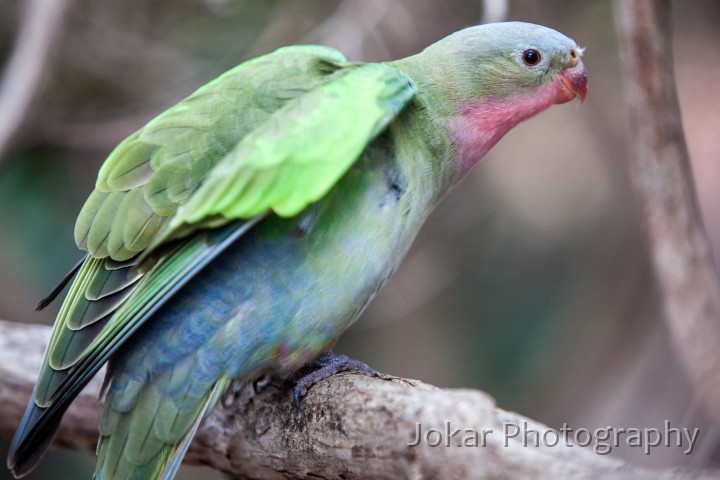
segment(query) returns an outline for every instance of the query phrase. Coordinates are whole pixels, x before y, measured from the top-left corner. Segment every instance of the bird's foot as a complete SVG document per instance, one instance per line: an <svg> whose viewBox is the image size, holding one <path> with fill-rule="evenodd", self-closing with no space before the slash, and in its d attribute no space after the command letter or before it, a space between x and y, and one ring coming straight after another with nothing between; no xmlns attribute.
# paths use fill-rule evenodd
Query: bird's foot
<svg viewBox="0 0 720 480"><path fill-rule="evenodd" d="M299 377L296 381L293 396L293 405L299 412L300 408L300 399L307 394L308 390L315 384L340 372L353 370L367 372L375 376L382 378L389 378L387 375L380 373L373 369L363 362L350 358L345 355L333 353L329 351L322 354L312 363L303 368L299 372Z"/></svg>

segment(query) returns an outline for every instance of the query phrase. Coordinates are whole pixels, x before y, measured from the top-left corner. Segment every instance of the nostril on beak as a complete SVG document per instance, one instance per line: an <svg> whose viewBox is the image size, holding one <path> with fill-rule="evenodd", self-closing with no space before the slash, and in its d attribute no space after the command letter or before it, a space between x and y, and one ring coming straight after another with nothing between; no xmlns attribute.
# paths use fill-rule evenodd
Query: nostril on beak
<svg viewBox="0 0 720 480"><path fill-rule="evenodd" d="M572 66L576 65L579 62L580 58L580 54L577 49L573 48L570 51L570 57L568 63Z"/></svg>

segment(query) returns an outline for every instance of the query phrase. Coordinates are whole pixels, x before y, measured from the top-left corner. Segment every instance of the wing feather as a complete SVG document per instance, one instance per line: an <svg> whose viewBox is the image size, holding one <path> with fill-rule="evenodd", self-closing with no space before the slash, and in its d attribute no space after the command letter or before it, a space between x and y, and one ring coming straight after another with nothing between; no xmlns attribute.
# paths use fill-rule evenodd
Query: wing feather
<svg viewBox="0 0 720 480"><path fill-rule="evenodd" d="M349 69L302 96L289 101L263 123L245 136L210 172L191 197L180 206L151 244L150 250L183 232L187 234L189 225L203 222L206 218L219 216L228 219L248 218L269 210L281 216L293 216L324 196L357 159L368 144L383 130L416 93L416 86L403 72L384 64L366 64Z"/></svg>
<svg viewBox="0 0 720 480"><path fill-rule="evenodd" d="M400 71L385 65L350 65L338 52L322 47L290 47L245 63L216 79L121 142L101 167L96 185L78 217L74 239L89 255L78 270L56 320L43 367L30 404L12 444L7 465L15 472L26 472L39 460L69 403L111 356L170 298L228 246L270 213L291 217L325 194L415 94L415 85ZM160 434L149 419L137 418L125 433L139 441L110 447L142 461L153 452L171 462L172 469L189 441L185 431L197 423L194 414L206 408L200 405L188 412L171 412L151 421L164 423ZM109 417L103 421L103 429L121 428ZM206 400L211 403L221 392L211 392ZM136 384L137 396L143 396L143 387ZM168 447L165 441L180 442L184 443ZM163 430L177 420L179 426ZM129 409L135 396L128 395Z"/></svg>

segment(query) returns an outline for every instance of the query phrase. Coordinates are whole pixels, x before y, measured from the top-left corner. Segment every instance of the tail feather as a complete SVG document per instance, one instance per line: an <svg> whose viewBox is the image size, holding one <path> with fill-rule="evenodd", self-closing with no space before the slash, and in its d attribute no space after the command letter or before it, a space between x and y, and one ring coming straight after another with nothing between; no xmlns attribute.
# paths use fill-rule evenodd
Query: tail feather
<svg viewBox="0 0 720 480"><path fill-rule="evenodd" d="M199 233L170 247L156 264L149 265L140 281L140 271L134 268L138 257L120 262L86 256L60 283L41 304L48 304L74 278L55 325L42 370L21 423L12 441L7 460L8 468L18 477L29 473L39 462L56 433L63 415L72 401L104 364L171 298L231 244L257 224L264 215L245 221L237 221L220 228ZM165 388L169 391L184 387L183 380L194 369L188 366L166 382ZM216 374L192 393L199 403L204 402L216 378ZM195 416L180 423L182 432L176 440L160 449L171 452L192 426ZM122 418L105 420L104 427L109 430L119 428ZM127 411L131 411L135 399L125 395ZM126 289L136 291L130 297L130 303L125 299ZM115 304L119 309L108 313L109 303ZM159 455L167 461L173 453ZM143 388L145 379L140 379L139 389ZM90 308L91 302L99 302L95 308ZM196 412L185 410L184 414L191 415ZM141 285L142 290L134 290Z"/></svg>
<svg viewBox="0 0 720 480"><path fill-rule="evenodd" d="M197 418L181 442L168 458L162 475L161 480L172 480L180 467L182 460L194 437L199 426L215 404L220 396L226 390L227 382L221 387L215 386L213 393L209 396Z"/></svg>
<svg viewBox="0 0 720 480"><path fill-rule="evenodd" d="M10 445L7 461L7 467L13 474L17 478L27 475L41 460L57 432L62 416L62 412L58 415L48 417L46 408L39 407L34 402L30 401Z"/></svg>
<svg viewBox="0 0 720 480"><path fill-rule="evenodd" d="M211 390L197 400L196 407L188 411L170 408L172 400L156 390L152 384L145 384L133 408L127 412L121 412L113 409L113 391L109 393L104 414L101 423L100 440L97 451L98 457L94 480L170 480L174 477L191 442L201 422L212 409L229 384L229 380L223 377L212 386ZM175 410L175 421L169 421L168 410Z"/></svg>

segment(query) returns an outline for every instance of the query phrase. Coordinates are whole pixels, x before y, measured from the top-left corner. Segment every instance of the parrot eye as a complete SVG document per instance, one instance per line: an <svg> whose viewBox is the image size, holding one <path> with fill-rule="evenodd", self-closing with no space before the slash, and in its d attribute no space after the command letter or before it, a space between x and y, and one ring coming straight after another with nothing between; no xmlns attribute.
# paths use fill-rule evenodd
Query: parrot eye
<svg viewBox="0 0 720 480"><path fill-rule="evenodd" d="M539 63L541 59L541 55L539 51L534 49L526 49L522 54L522 59L524 63L528 66L534 66Z"/></svg>

